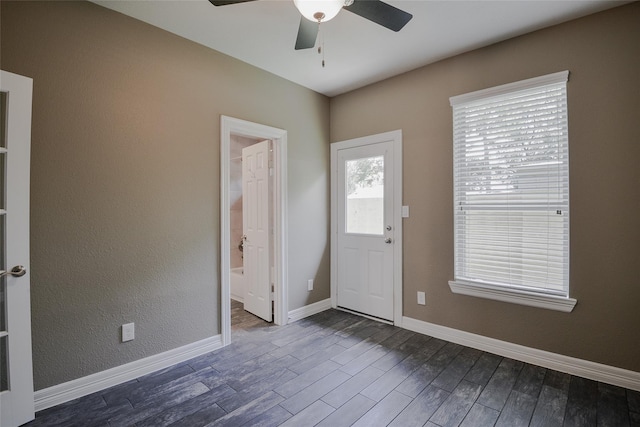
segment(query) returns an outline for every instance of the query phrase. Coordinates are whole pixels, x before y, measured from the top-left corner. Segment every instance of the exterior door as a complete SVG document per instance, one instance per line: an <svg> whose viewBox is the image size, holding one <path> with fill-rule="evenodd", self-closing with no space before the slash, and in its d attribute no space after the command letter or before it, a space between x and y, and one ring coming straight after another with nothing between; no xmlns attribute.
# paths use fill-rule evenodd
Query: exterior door
<svg viewBox="0 0 640 427"><path fill-rule="evenodd" d="M270 214L271 210L270 171L270 141L264 141L242 149L243 175L243 228L244 232L243 255L244 278L245 284L244 309L265 320L272 322L271 277L271 246L270 242L271 228Z"/></svg>
<svg viewBox="0 0 640 427"><path fill-rule="evenodd" d="M4 427L20 426L34 418L34 401L31 344L29 252L29 194L32 79L1 71L0 78L0 260L0 346L0 425Z"/></svg>
<svg viewBox="0 0 640 427"><path fill-rule="evenodd" d="M394 247L400 232L397 228L395 203L400 199L395 195L394 172L394 140L383 135L332 144L332 178L336 179L332 188L335 213L333 217L336 243L333 247L336 253L332 256L336 282L336 306L392 322L394 321L394 282L395 278Z"/></svg>

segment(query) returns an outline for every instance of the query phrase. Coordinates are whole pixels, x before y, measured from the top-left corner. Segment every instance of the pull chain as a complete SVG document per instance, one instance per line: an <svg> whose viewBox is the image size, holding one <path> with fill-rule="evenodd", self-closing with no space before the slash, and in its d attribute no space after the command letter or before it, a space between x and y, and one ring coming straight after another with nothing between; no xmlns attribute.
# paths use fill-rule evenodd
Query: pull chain
<svg viewBox="0 0 640 427"><path fill-rule="evenodd" d="M321 56L321 62L323 69L325 66L324 45L324 32L322 31L322 27L319 21L319 34L320 42L318 48L318 52Z"/></svg>

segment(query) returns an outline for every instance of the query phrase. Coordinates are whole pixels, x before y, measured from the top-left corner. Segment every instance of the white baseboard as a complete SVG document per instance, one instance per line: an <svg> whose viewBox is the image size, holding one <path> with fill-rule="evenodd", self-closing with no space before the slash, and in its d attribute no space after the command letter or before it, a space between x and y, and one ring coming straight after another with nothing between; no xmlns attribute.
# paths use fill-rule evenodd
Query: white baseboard
<svg viewBox="0 0 640 427"><path fill-rule="evenodd" d="M327 310L331 308L331 299L327 299L314 303L310 304L294 310L288 312L288 322L294 322L301 319L321 312Z"/></svg>
<svg viewBox="0 0 640 427"><path fill-rule="evenodd" d="M640 391L640 372L632 371L545 351L503 341L426 322L403 316L401 327L416 332L459 344L546 368L634 390Z"/></svg>
<svg viewBox="0 0 640 427"><path fill-rule="evenodd" d="M182 347L132 362L90 375L44 389L36 391L34 395L35 407L36 412L76 399L168 367L221 348L222 344L221 335L209 338L186 345Z"/></svg>

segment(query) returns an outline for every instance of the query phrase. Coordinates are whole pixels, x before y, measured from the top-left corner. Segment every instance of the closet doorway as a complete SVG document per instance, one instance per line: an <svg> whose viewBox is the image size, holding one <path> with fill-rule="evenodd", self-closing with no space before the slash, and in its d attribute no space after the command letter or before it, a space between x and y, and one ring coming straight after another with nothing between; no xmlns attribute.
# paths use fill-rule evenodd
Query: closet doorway
<svg viewBox="0 0 640 427"><path fill-rule="evenodd" d="M227 346L231 341L231 298L244 301L245 309L267 320L271 320L271 314L276 325L286 324L288 316L286 272L287 261L286 254L286 204L286 131L222 115L221 122L221 323L222 344Z"/></svg>

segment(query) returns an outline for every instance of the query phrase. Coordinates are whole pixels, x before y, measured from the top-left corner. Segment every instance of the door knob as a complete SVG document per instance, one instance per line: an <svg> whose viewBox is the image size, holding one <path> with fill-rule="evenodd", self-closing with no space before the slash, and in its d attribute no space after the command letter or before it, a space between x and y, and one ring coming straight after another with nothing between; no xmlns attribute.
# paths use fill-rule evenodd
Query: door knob
<svg viewBox="0 0 640 427"><path fill-rule="evenodd" d="M386 238L385 241L385 243L389 244L392 243L392 239L390 238Z"/></svg>
<svg viewBox="0 0 640 427"><path fill-rule="evenodd" d="M26 269L21 265L17 265L12 268L11 271L4 271L0 272L0 277L7 276L5 275L10 275L14 277L20 277L26 274Z"/></svg>

